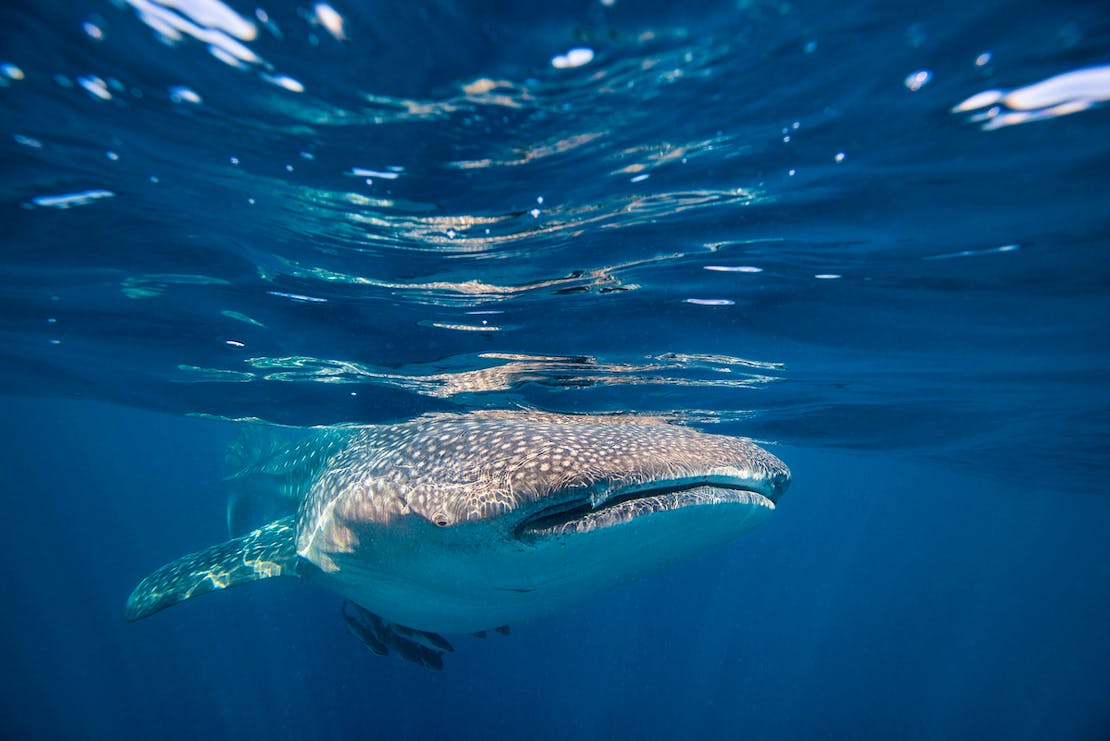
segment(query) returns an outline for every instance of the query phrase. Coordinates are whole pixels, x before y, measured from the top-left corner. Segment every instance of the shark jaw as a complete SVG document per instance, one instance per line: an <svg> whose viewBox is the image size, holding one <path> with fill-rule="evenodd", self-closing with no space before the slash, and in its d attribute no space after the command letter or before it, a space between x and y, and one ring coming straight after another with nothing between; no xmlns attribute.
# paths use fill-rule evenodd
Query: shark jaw
<svg viewBox="0 0 1110 741"><path fill-rule="evenodd" d="M763 486L767 494L757 491L750 478L735 476L707 476L669 481L656 481L641 485L619 488L601 497L584 495L570 498L560 504L542 508L523 519L514 530L514 537L526 544L535 544L547 538L561 539L627 525L639 518L698 507L721 507L725 505L736 505L745 509L766 508L765 516L775 509L774 501L766 494L775 495L774 486Z"/></svg>

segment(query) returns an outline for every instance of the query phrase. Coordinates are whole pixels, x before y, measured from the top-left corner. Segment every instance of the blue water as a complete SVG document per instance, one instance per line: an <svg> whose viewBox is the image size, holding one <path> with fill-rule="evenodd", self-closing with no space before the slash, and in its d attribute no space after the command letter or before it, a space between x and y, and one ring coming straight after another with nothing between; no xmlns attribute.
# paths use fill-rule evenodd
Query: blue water
<svg viewBox="0 0 1110 741"><path fill-rule="evenodd" d="M4 536L0 541L0 736L7 738L915 738L1110 738L1110 210L1110 16L1101 2L792 2L286 3L41 0L0 7L0 363ZM795 483L766 526L665 573L487 639L460 637L441 675L369 654L345 631L335 594L280 580L204 598L129 626L121 606L136 581L167 560L226 537L222 455L245 419L294 426L389 422L427 411L501 407L661 413L709 431L755 437L792 467Z"/></svg>

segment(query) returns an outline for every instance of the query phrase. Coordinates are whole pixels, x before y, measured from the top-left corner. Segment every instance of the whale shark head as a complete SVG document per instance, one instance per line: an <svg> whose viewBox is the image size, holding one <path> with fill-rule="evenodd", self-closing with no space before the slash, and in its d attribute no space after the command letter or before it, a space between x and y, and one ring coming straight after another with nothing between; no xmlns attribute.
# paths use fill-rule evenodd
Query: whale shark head
<svg viewBox="0 0 1110 741"><path fill-rule="evenodd" d="M766 519L789 484L790 472L780 460L747 439L708 434L648 417L555 415L532 412L479 412L462 415L429 415L399 425L360 428L322 470L300 509L297 552L319 568L319 577L356 602L398 623L439 632L474 631L541 614L732 539Z"/></svg>

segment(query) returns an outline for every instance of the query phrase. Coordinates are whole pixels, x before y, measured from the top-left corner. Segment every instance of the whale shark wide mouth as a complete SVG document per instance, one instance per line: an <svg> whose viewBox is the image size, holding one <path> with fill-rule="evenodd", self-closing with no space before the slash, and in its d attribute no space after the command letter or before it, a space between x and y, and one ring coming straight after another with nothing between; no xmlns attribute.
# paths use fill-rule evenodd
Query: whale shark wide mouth
<svg viewBox="0 0 1110 741"><path fill-rule="evenodd" d="M700 506L743 505L774 510L775 504L769 497L751 488L753 483L748 481L742 486L738 483L697 481L688 483L653 485L649 488L641 487L615 493L596 505L589 499L574 500L542 510L526 518L515 528L515 537L526 542L554 536L586 533L620 525L650 514L675 511Z"/></svg>

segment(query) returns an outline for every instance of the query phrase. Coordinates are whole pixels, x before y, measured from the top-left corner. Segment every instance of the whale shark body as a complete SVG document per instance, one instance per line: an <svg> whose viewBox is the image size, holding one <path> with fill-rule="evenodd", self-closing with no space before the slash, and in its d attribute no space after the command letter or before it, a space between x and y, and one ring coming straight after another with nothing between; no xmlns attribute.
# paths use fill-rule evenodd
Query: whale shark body
<svg viewBox="0 0 1110 741"><path fill-rule="evenodd" d="M289 576L320 583L347 598L342 613L352 631L377 654L393 653L432 668L442 667L442 653L451 647L440 633L475 633L553 611L612 586L626 582L735 537L764 521L790 483L790 472L780 460L747 439L708 434L653 418L633 415L585 416L519 411L483 411L464 414L430 414L403 423L323 431L292 447L268 450L245 463L228 479L232 487L271 497L277 517L261 527L163 566L136 586L127 603L126 618L134 621L198 594L272 577Z"/></svg>

